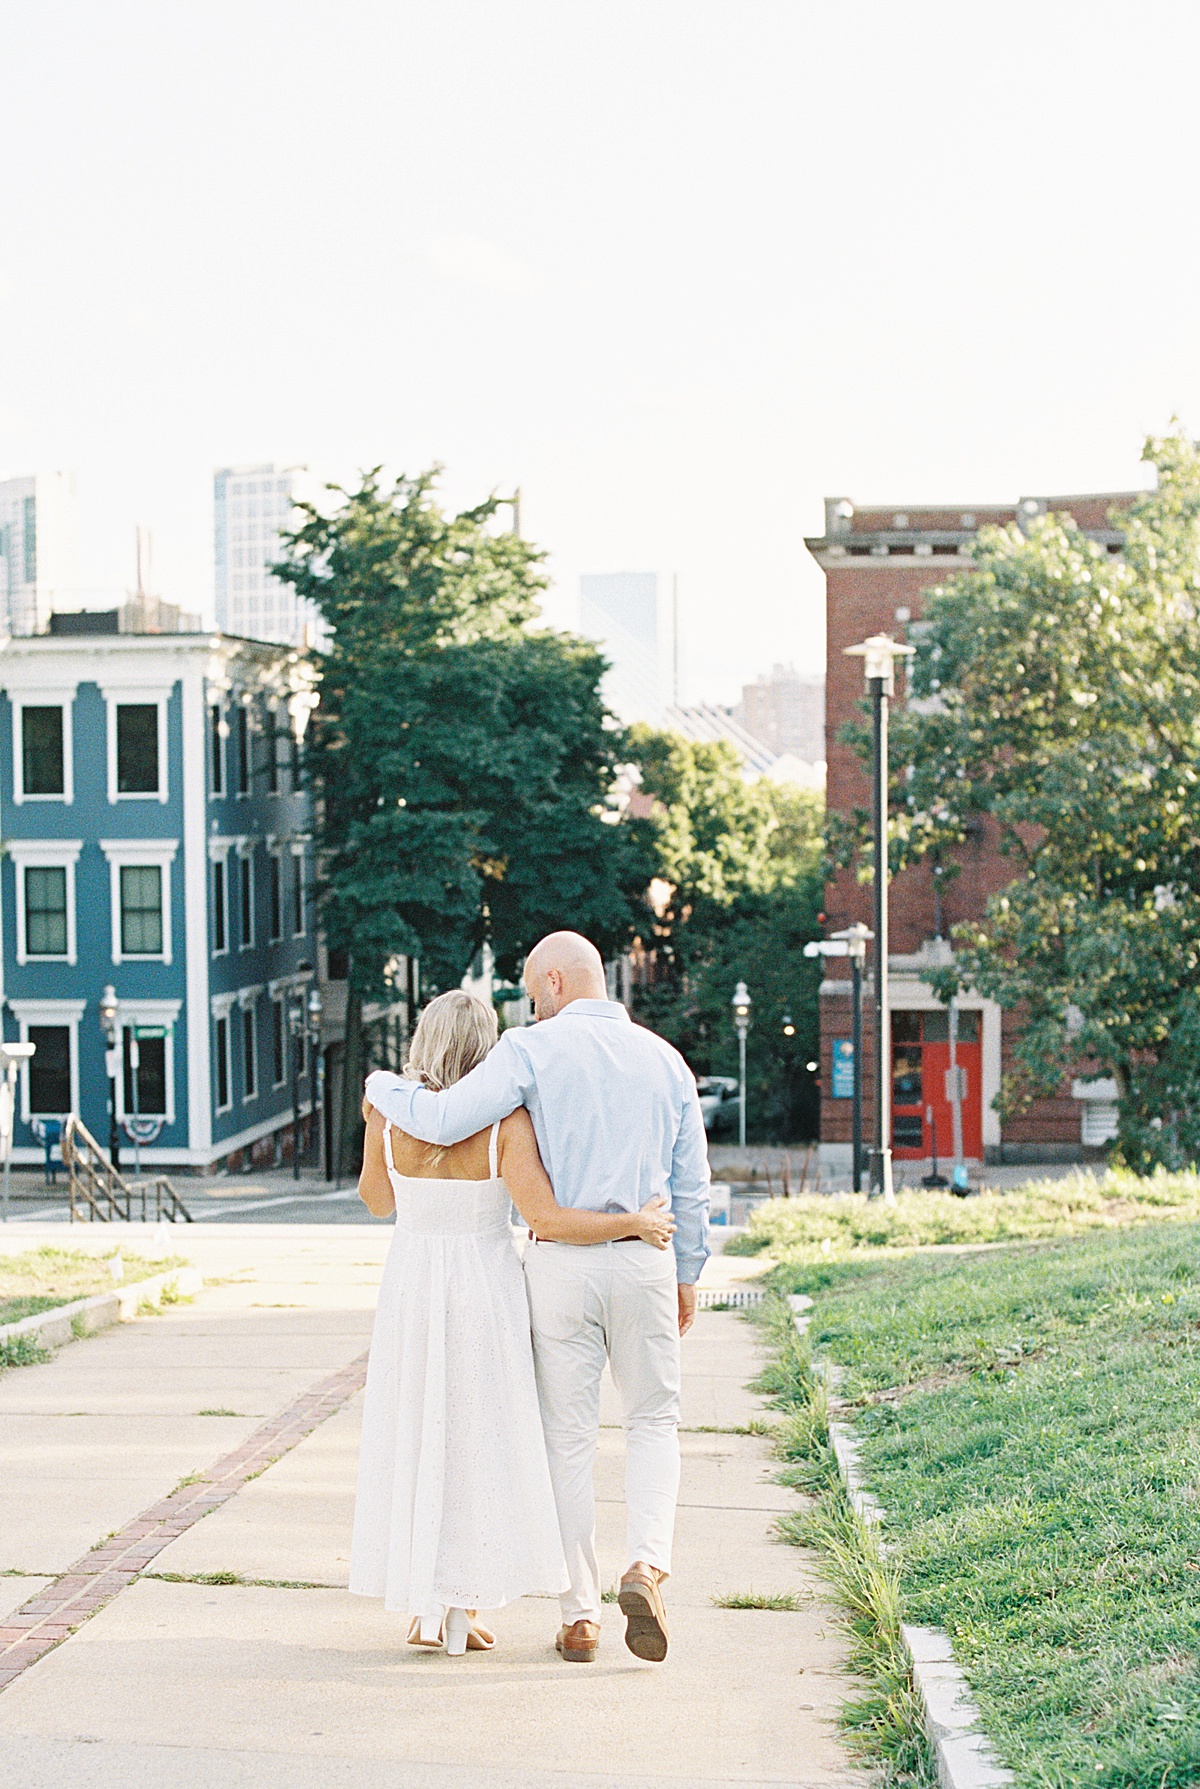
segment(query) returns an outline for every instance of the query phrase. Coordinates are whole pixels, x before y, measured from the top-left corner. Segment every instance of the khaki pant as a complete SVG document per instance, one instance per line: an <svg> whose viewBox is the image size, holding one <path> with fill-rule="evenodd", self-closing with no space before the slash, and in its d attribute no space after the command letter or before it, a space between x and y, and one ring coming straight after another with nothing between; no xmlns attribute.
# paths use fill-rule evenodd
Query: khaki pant
<svg viewBox="0 0 1200 1789"><path fill-rule="evenodd" d="M639 1560L669 1572L679 1476L680 1347L674 1253L634 1241L585 1246L529 1242L525 1252L525 1274L531 1317L537 1382L552 1481L571 1588L561 1600L564 1621L600 1620L601 1592L595 1542L594 1464L598 1434L601 1374L607 1357L622 1409L626 1443L627 1565Z"/></svg>

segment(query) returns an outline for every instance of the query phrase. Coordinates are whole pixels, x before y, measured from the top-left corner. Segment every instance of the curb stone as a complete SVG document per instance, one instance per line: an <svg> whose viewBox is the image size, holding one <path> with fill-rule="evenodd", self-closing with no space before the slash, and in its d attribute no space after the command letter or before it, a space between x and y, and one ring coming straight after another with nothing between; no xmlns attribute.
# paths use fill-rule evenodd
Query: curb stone
<svg viewBox="0 0 1200 1789"><path fill-rule="evenodd" d="M901 1624L901 1639L910 1660L913 1687L922 1711L925 1731L935 1755L941 1789L1005 1789L1014 1782L1014 1774L1000 1764L990 1740L981 1729L982 1714L973 1700L965 1674L954 1661L950 1637L941 1630ZM865 1523L877 1533L884 1515L883 1507L865 1487L859 1463L860 1445L844 1424L830 1423L827 1432L849 1500Z"/></svg>
<svg viewBox="0 0 1200 1789"><path fill-rule="evenodd" d="M0 1344L22 1336L29 1336L50 1346L58 1346L71 1341L77 1334L76 1319L83 1333L94 1333L136 1316L139 1305L146 1299L157 1305L168 1287L185 1296L199 1291L204 1283L197 1268L186 1265L82 1299L0 1326Z"/></svg>

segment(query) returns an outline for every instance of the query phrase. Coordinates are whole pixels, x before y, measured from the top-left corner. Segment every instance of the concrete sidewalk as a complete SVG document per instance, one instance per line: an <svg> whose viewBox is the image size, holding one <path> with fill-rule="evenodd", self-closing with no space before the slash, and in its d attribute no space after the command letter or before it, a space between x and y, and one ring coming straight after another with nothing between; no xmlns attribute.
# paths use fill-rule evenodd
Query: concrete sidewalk
<svg viewBox="0 0 1200 1789"><path fill-rule="evenodd" d="M608 1610L597 1664L565 1667L553 1652L557 1604L531 1597L497 1614L498 1650L455 1661L405 1647L402 1620L345 1591L361 1394L353 1396L289 1451L164 1547L135 1580L0 1693L0 1781L34 1789L289 1789L619 1789L662 1783L828 1786L866 1782L848 1763L832 1722L849 1681L837 1621L804 1555L772 1539L773 1519L797 1500L776 1484L767 1443L735 1431L765 1412L744 1385L756 1370L755 1331L732 1313L703 1312L685 1345L684 1464L675 1571L669 1586L672 1652L661 1668L641 1663L625 1650L620 1612ZM178 1485L253 1444L255 1432L365 1350L388 1227L206 1224L180 1237L210 1283L195 1303L65 1347L52 1362L0 1377L0 1571L0 1618L47 1591L82 1553L137 1519ZM597 1474L602 1564L611 1582L623 1567L622 1434L606 1426ZM715 1596L789 1592L798 1612L716 1609ZM756 1262L713 1260L705 1285L758 1271ZM618 1421L609 1392L602 1419Z"/></svg>

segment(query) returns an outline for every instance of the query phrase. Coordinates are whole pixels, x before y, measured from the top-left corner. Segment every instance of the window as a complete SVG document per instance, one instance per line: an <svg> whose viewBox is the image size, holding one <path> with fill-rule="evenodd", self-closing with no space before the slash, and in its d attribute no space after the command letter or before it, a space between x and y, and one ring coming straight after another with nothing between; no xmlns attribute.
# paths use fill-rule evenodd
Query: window
<svg viewBox="0 0 1200 1789"><path fill-rule="evenodd" d="M243 1034L244 1100L248 1102L254 1099L257 1093L256 1013L254 1006L249 1006L242 1012Z"/></svg>
<svg viewBox="0 0 1200 1789"><path fill-rule="evenodd" d="M69 953L67 868L63 866L39 866L27 865L24 870L25 926L25 955L31 957L67 957Z"/></svg>
<svg viewBox="0 0 1200 1789"><path fill-rule="evenodd" d="M169 869L179 849L178 839L148 838L97 841L110 866L112 961L117 965L127 958L154 958L168 964L172 961L171 877Z"/></svg>
<svg viewBox="0 0 1200 1789"><path fill-rule="evenodd" d="M269 711L267 719L267 765L268 793L277 795L280 791L280 764L279 760L280 738L275 711Z"/></svg>
<svg viewBox="0 0 1200 1789"><path fill-rule="evenodd" d="M213 862L213 950L215 954L225 952L228 948L227 903L227 866L224 858Z"/></svg>
<svg viewBox="0 0 1200 1789"><path fill-rule="evenodd" d="M21 714L22 784L25 797L63 796L65 792L64 712L61 705L22 707Z"/></svg>
<svg viewBox="0 0 1200 1789"><path fill-rule="evenodd" d="M16 960L19 965L31 960L53 959L75 965L76 959L75 873L83 842L77 840L15 839L9 841L6 849L14 864Z"/></svg>
<svg viewBox="0 0 1200 1789"><path fill-rule="evenodd" d="M158 865L125 865L120 867L120 931L122 955L161 956L163 951L162 868Z"/></svg>
<svg viewBox="0 0 1200 1789"><path fill-rule="evenodd" d="M282 879L282 863L278 853L272 852L268 856L269 877L270 938L273 943L282 937L282 914L283 902Z"/></svg>
<svg viewBox="0 0 1200 1789"><path fill-rule="evenodd" d="M219 703L213 703L209 710L209 739L211 786L213 795L220 795L224 793L224 762L221 708Z"/></svg>
<svg viewBox="0 0 1200 1789"><path fill-rule="evenodd" d="M238 704L234 711L237 752L237 794L244 797L250 793L251 779L250 748L250 737L247 711L244 705Z"/></svg>
<svg viewBox="0 0 1200 1789"><path fill-rule="evenodd" d="M28 1066L30 1114L43 1116L61 1116L72 1110L71 1031L67 1025L37 1026L28 1027L28 1041L36 1047Z"/></svg>
<svg viewBox="0 0 1200 1789"><path fill-rule="evenodd" d="M305 931L304 868L304 860L302 855L298 853L293 855L293 930L295 936L302 936Z"/></svg>
<svg viewBox="0 0 1200 1789"><path fill-rule="evenodd" d="M272 1003L272 1071L274 1087L279 1088L284 1084L286 1077L286 1061L285 1044L286 1032L284 1006L282 999L274 999Z"/></svg>
<svg viewBox="0 0 1200 1789"><path fill-rule="evenodd" d="M163 1032L144 1033L134 1026L123 1027L123 1088L124 1113L165 1117L168 1111L166 1062L167 1038ZM135 1089L134 1055L137 1059Z"/></svg>
<svg viewBox="0 0 1200 1789"><path fill-rule="evenodd" d="M254 941L254 891L253 858L247 855L239 859L240 909L240 948L250 948Z"/></svg>
<svg viewBox="0 0 1200 1789"><path fill-rule="evenodd" d="M159 709L157 703L117 704L116 718L117 794L158 794L160 786L159 743Z"/></svg>
<svg viewBox="0 0 1200 1789"><path fill-rule="evenodd" d="M220 1111L227 1110L230 1104L229 1020L228 1015L215 1019L214 1030L214 1038L216 1053L216 1109Z"/></svg>

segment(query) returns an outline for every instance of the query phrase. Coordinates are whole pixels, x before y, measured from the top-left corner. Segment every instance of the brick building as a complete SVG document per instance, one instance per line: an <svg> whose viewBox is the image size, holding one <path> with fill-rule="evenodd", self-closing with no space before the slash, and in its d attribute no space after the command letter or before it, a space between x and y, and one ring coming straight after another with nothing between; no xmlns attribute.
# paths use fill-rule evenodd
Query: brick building
<svg viewBox="0 0 1200 1789"><path fill-rule="evenodd" d="M845 722L860 717L864 688L862 659L846 657L845 649L878 632L904 640L922 616L923 592L955 571L979 527L1027 522L1048 511L1067 512L1112 554L1122 549L1122 535L1110 526L1109 512L1130 502L1130 493L1023 499L1015 505L911 508L856 506L844 498L825 501L825 534L805 542L827 576L826 756L828 809L832 814L870 808L870 782L856 754L837 738ZM896 876L891 888L890 975L894 1156L898 1166L928 1160L934 1139L943 1159L950 1153L951 1116L943 1071L948 1065L948 1016L925 979L933 965L947 960L952 926L982 914L987 898L1011 880L1011 862L999 852L995 835L986 826L956 855L960 871L939 890L929 865L919 865ZM1056 1095L1003 1124L993 1105L1011 1049L1013 1022L996 1004L968 991L961 999L958 1059L966 1071L964 1154L976 1160L1030 1162L1081 1159L1090 1145L1103 1142L1112 1128L1111 1088L1105 1082L1066 1082ZM832 1075L835 1045L847 1046L851 1031L849 964L828 958L821 993L822 1162L829 1174L849 1173L852 1108L843 1076ZM842 871L826 890L826 930L832 932L859 920L871 924L871 888ZM868 977L864 1000L864 1094L868 1144L873 1097L873 1031ZM904 701L904 673L898 668L895 703Z"/></svg>

